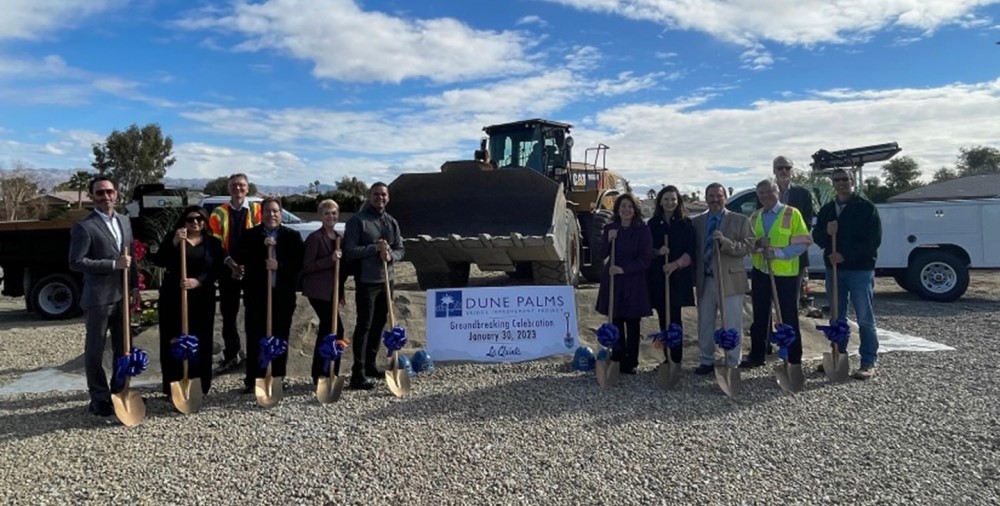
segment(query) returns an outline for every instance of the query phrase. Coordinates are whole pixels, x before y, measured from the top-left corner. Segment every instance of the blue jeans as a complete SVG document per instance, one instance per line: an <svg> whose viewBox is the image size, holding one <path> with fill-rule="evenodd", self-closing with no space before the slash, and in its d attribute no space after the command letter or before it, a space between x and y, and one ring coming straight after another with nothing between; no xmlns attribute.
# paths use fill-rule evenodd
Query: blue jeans
<svg viewBox="0 0 1000 506"><path fill-rule="evenodd" d="M838 269L838 313L834 319L841 319L846 318L848 299L852 304L860 331L860 345L859 350L862 366L874 366L877 360L878 344L873 307L874 272L869 270L850 270ZM832 270L828 269L826 276L826 292L832 296L832 289L831 280Z"/></svg>

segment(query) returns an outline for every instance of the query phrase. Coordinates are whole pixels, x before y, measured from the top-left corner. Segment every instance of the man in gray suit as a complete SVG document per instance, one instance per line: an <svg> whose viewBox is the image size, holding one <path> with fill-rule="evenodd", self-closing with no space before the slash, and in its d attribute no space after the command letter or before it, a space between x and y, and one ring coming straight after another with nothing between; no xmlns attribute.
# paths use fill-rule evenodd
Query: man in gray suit
<svg viewBox="0 0 1000 506"><path fill-rule="evenodd" d="M95 205L94 212L72 226L69 259L69 265L72 270L83 273L84 284L81 299L86 321L86 334L84 358L90 401L89 411L98 416L109 416L113 414L111 398L112 392L102 364L108 329L111 329L112 347L115 360L124 355L123 312L129 309L124 307L122 270L130 269L130 285L133 300L139 301L138 279L135 267L131 261L132 231L127 217L115 212L117 190L114 181L105 176L97 176L89 183L90 196Z"/></svg>
<svg viewBox="0 0 1000 506"><path fill-rule="evenodd" d="M749 220L746 216L726 210L726 190L720 183L712 183L706 187L706 201L709 207L708 211L692 219L695 232L695 281L697 296L699 345L701 353L700 365L694 371L698 375L710 374L714 369L716 316L723 307L726 321L721 324L726 328L734 328L742 334L743 304L749 285L743 259L752 250L753 240ZM728 352L724 360L729 367L736 367L740 363L741 349L738 347ZM717 259L716 242L722 255ZM722 294L718 292L721 283ZM721 260L721 273L718 267Z"/></svg>

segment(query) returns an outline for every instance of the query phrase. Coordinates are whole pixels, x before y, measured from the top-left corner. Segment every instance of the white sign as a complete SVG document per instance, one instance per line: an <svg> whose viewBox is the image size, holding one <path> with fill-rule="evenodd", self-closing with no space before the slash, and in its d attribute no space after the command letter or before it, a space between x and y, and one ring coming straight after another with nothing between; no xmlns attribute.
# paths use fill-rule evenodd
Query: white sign
<svg viewBox="0 0 1000 506"><path fill-rule="evenodd" d="M426 351L437 361L519 362L573 352L577 346L577 319L574 287L569 286L520 286L510 287L448 289L427 290Z"/></svg>

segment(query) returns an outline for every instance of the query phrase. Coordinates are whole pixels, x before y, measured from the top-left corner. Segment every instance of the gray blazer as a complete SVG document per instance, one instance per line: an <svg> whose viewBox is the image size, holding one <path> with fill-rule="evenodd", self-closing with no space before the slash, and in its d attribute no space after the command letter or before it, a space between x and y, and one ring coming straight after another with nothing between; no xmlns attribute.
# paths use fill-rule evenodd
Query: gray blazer
<svg viewBox="0 0 1000 506"><path fill-rule="evenodd" d="M85 309L102 305L114 304L122 299L122 272L114 268L115 259L121 256L119 245L115 243L114 236L102 219L95 211L73 225L70 232L71 236L69 259L70 270L83 273L84 282L81 298L81 307ZM127 216L117 213L115 217L123 234L123 243L129 254L133 255L131 244L133 239L130 223ZM138 290L138 280L136 266L134 260L130 269L130 287L134 290Z"/></svg>

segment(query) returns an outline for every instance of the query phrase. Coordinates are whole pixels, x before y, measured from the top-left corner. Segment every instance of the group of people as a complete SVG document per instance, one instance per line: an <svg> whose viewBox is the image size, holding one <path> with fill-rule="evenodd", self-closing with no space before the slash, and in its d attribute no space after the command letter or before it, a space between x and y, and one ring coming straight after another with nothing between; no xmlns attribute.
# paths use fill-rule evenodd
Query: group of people
<svg viewBox="0 0 1000 506"><path fill-rule="evenodd" d="M319 318L311 373L315 384L323 374L324 360L317 351L324 337L332 331L334 296L341 307L346 304L344 285L349 276L355 277L357 318L351 340L353 360L349 389L372 389L382 373L375 367L381 336L389 312L385 281L394 282L394 265L404 257L403 243L398 224L385 210L390 197L386 183L372 184L365 207L348 220L342 237L334 230L339 218L339 205L331 199L318 203L323 226L303 240L298 232L282 225L282 208L278 198L264 198L260 203L247 201L249 182L245 173L228 177L230 200L210 212L199 206L186 207L157 250L155 262L164 269L158 302L163 394L170 396L170 384L183 378L183 361L172 353L173 342L185 332L197 338L198 354L189 361L189 376L200 378L203 393L210 391L212 376L244 366L244 393L251 393L256 379L265 377L267 367L259 362L260 340L269 336L289 339L298 290L306 296ZM110 396L123 388L119 382L109 381L101 363L109 328L115 362L127 352L123 347L124 290L129 290L133 304L140 300L130 221L115 211L117 188L112 179L99 175L90 182L89 192L96 209L71 228L70 268L84 274L81 303L86 315L85 365L91 413L102 417L114 414ZM224 345L222 362L213 370L214 332L217 284ZM287 352L270 360L272 376L286 376ZM244 308L245 353L242 348L237 318L241 302ZM336 335L345 341L343 319L338 317ZM338 294L333 291L337 263L341 263ZM182 329L182 311L186 311L188 329ZM340 360L333 362L334 374L340 374ZM181 291L187 292L186 308L181 304ZM130 270L126 288L123 270Z"/></svg>
<svg viewBox="0 0 1000 506"><path fill-rule="evenodd" d="M832 293L834 263L837 267L838 303L830 321L844 320L850 302L860 327L860 366L852 376L863 381L874 377L878 347L873 308L874 269L881 238L881 222L875 205L857 194L853 172L842 168L830 173L836 197L820 208L814 225L814 201L809 190L792 183L793 161L780 155L772 163L774 178L762 180L756 186L758 209L748 216L726 209L727 191L720 183L709 184L704 191L708 211L690 218L681 193L675 186L664 186L656 196L654 215L646 222L636 198L630 194L621 194L614 203L612 221L604 229L597 255L604 264L596 307L599 314L610 315L622 338L612 351L612 360L619 361L621 373L636 374L639 362L640 320L656 311L660 330L665 332L671 322L683 327L681 307L697 306L699 362L693 373L704 376L714 370L716 344L714 338L719 313L724 317L721 326L742 331L745 295L750 294L752 309L749 354L742 358L740 346L725 352L725 365L747 369L761 367L773 348L769 340L776 323L773 311L776 304L782 323L790 326L798 338L787 345L785 359L791 364L801 364L802 346L798 312L803 277L808 265L807 247L813 242L824 250L827 293ZM684 344L664 347L665 360L681 363ZM744 259L750 255L752 267L748 280Z"/></svg>

